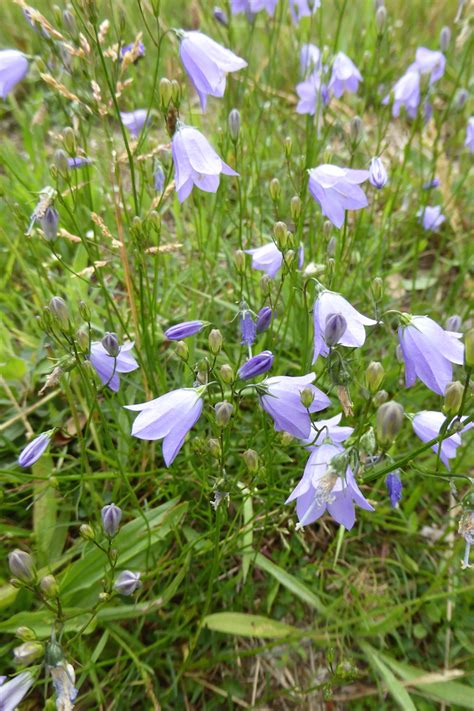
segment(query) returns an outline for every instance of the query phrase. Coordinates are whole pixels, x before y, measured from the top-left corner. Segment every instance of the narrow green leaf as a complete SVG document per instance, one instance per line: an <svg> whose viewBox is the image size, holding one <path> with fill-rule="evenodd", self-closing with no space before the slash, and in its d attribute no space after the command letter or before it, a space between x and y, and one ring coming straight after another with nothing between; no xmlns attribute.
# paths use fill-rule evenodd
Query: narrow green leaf
<svg viewBox="0 0 474 711"><path fill-rule="evenodd" d="M262 616L235 612L223 612L209 615L205 617L203 623L208 629L237 636L271 638L283 638L293 634L299 634L298 629L282 622Z"/></svg>
<svg viewBox="0 0 474 711"><path fill-rule="evenodd" d="M257 553L254 559L255 565L274 577L282 585L289 590L303 601L320 612L325 612L325 608L318 597L303 583L294 576L275 564L271 560L259 553Z"/></svg>
<svg viewBox="0 0 474 711"><path fill-rule="evenodd" d="M405 711L416 711L416 708L409 694L403 685L381 659L378 651L366 643L361 643L361 647L374 671L378 672L390 693L399 706Z"/></svg>
<svg viewBox="0 0 474 711"><path fill-rule="evenodd" d="M35 482L33 488L34 495L33 518L33 527L36 540L36 555L39 566L49 565L50 560L50 546L52 541L55 536L58 506L58 499L56 490L47 479L52 473L52 461L50 456L45 456L33 465L33 474L42 479Z"/></svg>

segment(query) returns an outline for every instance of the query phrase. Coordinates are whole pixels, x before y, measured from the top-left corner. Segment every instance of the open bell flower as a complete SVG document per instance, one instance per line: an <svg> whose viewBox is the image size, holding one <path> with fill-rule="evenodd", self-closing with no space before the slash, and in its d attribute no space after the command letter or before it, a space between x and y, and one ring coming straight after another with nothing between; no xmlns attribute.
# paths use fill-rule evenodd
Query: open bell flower
<svg viewBox="0 0 474 711"><path fill-rule="evenodd" d="M110 355L104 347L103 343L97 341L91 343L91 347L89 359L101 381L105 385L115 392L119 392L120 384L119 374L132 372L140 367L130 351L134 347L134 342L127 342L120 346L117 356Z"/></svg>
<svg viewBox="0 0 474 711"><path fill-rule="evenodd" d="M268 378L261 383L265 390L265 394L261 396L261 404L263 408L274 420L274 427L276 431L284 431L298 438L305 439L309 437L311 432L311 420L308 413L314 413L322 410L330 406L330 401L326 394L312 384L316 376L314 372L300 377L286 376L277 376ZM301 402L301 393L306 388L310 389L315 397L307 409Z"/></svg>
<svg viewBox="0 0 474 711"><path fill-rule="evenodd" d="M204 391L202 388L182 388L171 391L151 401L139 404L125 406L128 410L140 412L133 424L131 434L139 439L148 440L156 440L163 439L162 451L164 460L167 467L171 465L184 443L185 437L198 420L202 412L203 406L202 396Z"/></svg>
<svg viewBox="0 0 474 711"><path fill-rule="evenodd" d="M320 6L320 0L289 0L291 16L294 23L298 24L302 18L309 17L316 12L316 11Z"/></svg>
<svg viewBox="0 0 474 711"><path fill-rule="evenodd" d="M326 85L322 84L321 77L318 71L316 70L296 86L296 90L299 100L295 110L299 114L315 115L321 100L324 106L327 104L328 95Z"/></svg>
<svg viewBox="0 0 474 711"><path fill-rule="evenodd" d="M429 317L416 315L410 317L410 322L406 325L400 325L398 332L400 345L405 365L405 382L407 388L413 386L418 378L433 392L444 395L446 387L453 379L453 364L464 364L464 346L460 341L462 334L445 330Z"/></svg>
<svg viewBox="0 0 474 711"><path fill-rule="evenodd" d="M29 67L27 59L23 53L17 50L11 49L0 50L0 98L5 99L15 86L18 83L26 76Z"/></svg>
<svg viewBox="0 0 474 711"><path fill-rule="evenodd" d="M318 47L311 43L306 43L301 46L300 55L300 62L301 74L305 76L310 73L321 68L321 53Z"/></svg>
<svg viewBox="0 0 474 711"><path fill-rule="evenodd" d="M172 140L172 154L175 170L176 189L179 201L183 202L190 194L194 186L206 192L215 193L219 186L221 173L226 175L235 176L240 175L222 160L204 136L196 128L179 124Z"/></svg>
<svg viewBox="0 0 474 711"><path fill-rule="evenodd" d="M366 195L359 185L369 178L369 171L344 168L329 164L323 164L315 168L309 170L309 190L312 196L319 204L323 213L337 228L341 228L344 222L345 210L356 210L366 207L368 203Z"/></svg>
<svg viewBox="0 0 474 711"><path fill-rule="evenodd" d="M327 290L323 290L316 299L313 310L314 334L314 345L313 364L319 355L326 357L329 352L327 337L327 326L333 316L340 314L345 321L346 327L335 343L331 343L332 346L337 344L348 347L359 347L363 345L366 337L365 326L375 325L376 321L365 316L359 312L340 294Z"/></svg>
<svg viewBox="0 0 474 711"><path fill-rule="evenodd" d="M9 681L5 681L6 677L0 677L0 709L3 711L15 711L34 683L34 677L29 671L25 671L13 677Z"/></svg>
<svg viewBox="0 0 474 711"><path fill-rule="evenodd" d="M399 117L401 108L405 107L408 116L412 119L416 117L421 96L420 87L420 74L417 68L409 68L405 74L396 82L392 90L393 94L393 100L392 113L393 117ZM388 105L390 101L390 96L386 95L381 104Z"/></svg>
<svg viewBox="0 0 474 711"><path fill-rule="evenodd" d="M329 92L333 94L336 98L340 98L345 92L357 93L359 84L363 79L358 69L349 57L342 52L338 52L334 60L332 67L332 71L328 87Z"/></svg>
<svg viewBox="0 0 474 711"><path fill-rule="evenodd" d="M142 130L147 120L147 116L148 112L144 109L140 109L130 112L120 112L121 121L133 137L138 137Z"/></svg>
<svg viewBox="0 0 474 711"><path fill-rule="evenodd" d="M232 14L246 13L249 20L255 14L265 9L269 17L273 17L278 0L231 0L231 8Z"/></svg>
<svg viewBox="0 0 474 711"><path fill-rule="evenodd" d="M252 249L245 250L246 253L251 255L252 259L252 268L256 270L262 271L272 278L274 278L282 265L283 259L283 254L273 242L270 242L260 247Z"/></svg>
<svg viewBox="0 0 474 711"><path fill-rule="evenodd" d="M442 213L442 209L441 206L427 206L418 212L418 216L421 218L421 222L424 229L428 231L437 231L446 218Z"/></svg>
<svg viewBox="0 0 474 711"><path fill-rule="evenodd" d="M349 438L353 432L353 428L348 426L339 426L342 417L342 413L327 419L320 419L311 425L310 435L303 441L309 445L308 450L329 442L335 444L339 444Z"/></svg>
<svg viewBox="0 0 474 711"><path fill-rule="evenodd" d="M296 509L300 526L311 524L322 516L326 510L335 521L349 530L353 527L355 520L355 504L364 509L370 511L374 510L361 492L357 484L351 468L347 467L343 478L331 466L331 460L345 450L337 444L325 443L313 449L308 459L302 478L285 503L289 503L296 499Z"/></svg>
<svg viewBox="0 0 474 711"><path fill-rule="evenodd" d="M202 110L206 109L207 96L223 97L225 90L227 73L238 71L247 66L247 62L202 33L197 31L183 32L179 50L182 63L188 75L200 98Z"/></svg>
<svg viewBox="0 0 474 711"><path fill-rule="evenodd" d="M430 74L430 86L443 76L445 70L446 60L444 54L440 51L428 49L424 47L419 47L416 51L416 56L414 64L411 65L409 69L413 68L418 70L422 74Z"/></svg>
<svg viewBox="0 0 474 711"><path fill-rule="evenodd" d="M446 417L442 412L434 411L423 411L416 414L413 418L412 423L413 429L417 436L425 443L430 441L439 435L441 427L446 422ZM461 434L473 427L474 423L471 422L458 432L441 441L441 450L439 443L432 446L431 448L437 455L440 450L440 458L449 470L449 459L455 458L457 448L462 445ZM461 423L467 418L463 417Z"/></svg>

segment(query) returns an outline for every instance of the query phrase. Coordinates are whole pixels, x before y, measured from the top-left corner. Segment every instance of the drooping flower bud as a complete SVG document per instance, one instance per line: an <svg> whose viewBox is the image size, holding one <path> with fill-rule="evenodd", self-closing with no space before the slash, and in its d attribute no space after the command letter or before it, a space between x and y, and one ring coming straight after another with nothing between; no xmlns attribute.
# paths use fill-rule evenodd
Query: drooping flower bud
<svg viewBox="0 0 474 711"><path fill-rule="evenodd" d="M219 329L212 329L209 334L208 338L209 348L212 354L217 355L220 351L222 347L223 342L223 338L222 334Z"/></svg>
<svg viewBox="0 0 474 711"><path fill-rule="evenodd" d="M272 308L266 306L259 310L257 315L256 328L257 333L261 333L267 330L271 322L273 315Z"/></svg>
<svg viewBox="0 0 474 711"><path fill-rule="evenodd" d="M300 216L302 203L300 198L297 194L291 198L290 205L290 210L292 219L296 222Z"/></svg>
<svg viewBox="0 0 474 711"><path fill-rule="evenodd" d="M14 658L16 663L27 665L44 655L44 649L42 643L35 641L29 641L13 649Z"/></svg>
<svg viewBox="0 0 474 711"><path fill-rule="evenodd" d="M40 588L46 597L51 599L57 597L59 589L58 584L54 576L50 574L45 576L41 579L39 584Z"/></svg>
<svg viewBox="0 0 474 711"><path fill-rule="evenodd" d="M465 344L465 350L464 355L465 365L470 368L474 368L474 328L471 328L466 332L464 340Z"/></svg>
<svg viewBox="0 0 474 711"><path fill-rule="evenodd" d="M387 476L385 481L389 495L391 506L394 508L398 507L399 502L402 497L402 491L403 487L398 469L393 472L390 472Z"/></svg>
<svg viewBox="0 0 474 711"><path fill-rule="evenodd" d="M446 320L445 324L446 330L455 332L459 332L462 326L462 321L460 315L452 315Z"/></svg>
<svg viewBox="0 0 474 711"><path fill-rule="evenodd" d="M10 572L18 579L23 582L30 582L35 579L34 564L31 555L18 549L16 549L8 555L8 561Z"/></svg>
<svg viewBox="0 0 474 711"><path fill-rule="evenodd" d="M60 297L55 296L51 299L49 303L48 308L53 318L60 327L65 330L69 330L69 310L65 301Z"/></svg>
<svg viewBox="0 0 474 711"><path fill-rule="evenodd" d="M259 466L259 457L257 452L252 449L247 449L242 455L249 472L254 473L258 472Z"/></svg>
<svg viewBox="0 0 474 711"><path fill-rule="evenodd" d="M378 390L383 381L385 373L384 369L381 363L377 361L372 361L368 366L366 370L365 377L367 387L371 394L375 394Z"/></svg>
<svg viewBox="0 0 474 711"><path fill-rule="evenodd" d="M280 183L278 179L279 178L273 178L270 183L269 189L272 200L275 201L279 198L281 192Z"/></svg>
<svg viewBox="0 0 474 711"><path fill-rule="evenodd" d="M215 416L216 422L219 427L225 427L229 422L232 416L234 408L232 404L225 400L217 403L214 408L215 412Z"/></svg>
<svg viewBox="0 0 474 711"><path fill-rule="evenodd" d="M48 241L52 241L56 239L58 231L59 221L59 215L57 211L54 207L50 206L45 210L44 215L40 219L40 224L44 234L45 239Z"/></svg>
<svg viewBox="0 0 474 711"><path fill-rule="evenodd" d="M242 338L241 343L243 345L252 346L255 341L256 337L256 325L249 310L245 308L245 304L241 313L240 322L240 329Z"/></svg>
<svg viewBox="0 0 474 711"><path fill-rule="evenodd" d="M49 444L54 431L53 429L41 434L30 442L21 452L18 458L18 463L21 467L26 468L33 465L42 455L46 450Z"/></svg>
<svg viewBox="0 0 474 711"><path fill-rule="evenodd" d="M232 368L229 364L223 364L220 369L220 376L223 382L227 384L230 384L234 379L234 372Z"/></svg>
<svg viewBox="0 0 474 711"><path fill-rule="evenodd" d="M111 538L117 534L122 517L122 510L112 502L111 504L104 506L101 511L102 527L105 535Z"/></svg>
<svg viewBox="0 0 474 711"><path fill-rule="evenodd" d="M140 587L141 583L140 579L141 575L139 572L134 572L127 570L122 572L118 575L116 580L114 584L114 588L119 594L127 596L131 595Z"/></svg>
<svg viewBox="0 0 474 711"><path fill-rule="evenodd" d="M403 423L404 409L400 404L394 401L384 403L379 408L376 415L376 421L377 439L382 446L387 446L392 443L402 428Z"/></svg>
<svg viewBox="0 0 474 711"><path fill-rule="evenodd" d="M315 396L315 392L313 387L306 386L301 390L300 397L301 402L305 408L309 408L312 404L314 400Z"/></svg>
<svg viewBox="0 0 474 711"><path fill-rule="evenodd" d="M106 332L104 336L101 341L102 345L106 351L109 355L115 358L118 356L120 349L118 338L116 333L112 332Z"/></svg>
<svg viewBox="0 0 474 711"><path fill-rule="evenodd" d="M334 313L327 316L324 333L324 339L327 346L331 347L337 344L342 336L343 336L347 328L347 321L341 313Z"/></svg>
<svg viewBox="0 0 474 711"><path fill-rule="evenodd" d="M451 38L451 29L447 26L443 26L440 33L440 48L442 52L446 52L448 50Z"/></svg>
<svg viewBox="0 0 474 711"><path fill-rule="evenodd" d="M235 108L230 111L228 118L228 124L229 134L233 142L236 143L238 140L240 132L241 122L240 112Z"/></svg>
<svg viewBox="0 0 474 711"><path fill-rule="evenodd" d="M447 384L445 391L444 402L443 408L445 413L453 416L457 414L462 403L464 391L464 386L458 381L454 381Z"/></svg>
<svg viewBox="0 0 474 711"><path fill-rule="evenodd" d="M225 27L228 27L228 17L225 11L221 8L217 6L215 6L213 10L213 15L216 21L220 24Z"/></svg>
<svg viewBox="0 0 474 711"><path fill-rule="evenodd" d="M205 324L203 321L197 320L181 322L167 329L164 333L166 339L176 341L181 340L197 334L204 328Z"/></svg>
<svg viewBox="0 0 474 711"><path fill-rule="evenodd" d="M274 358L273 354L270 351L266 350L246 361L240 368L238 372L239 379L247 380L258 376L268 371L272 366Z"/></svg>

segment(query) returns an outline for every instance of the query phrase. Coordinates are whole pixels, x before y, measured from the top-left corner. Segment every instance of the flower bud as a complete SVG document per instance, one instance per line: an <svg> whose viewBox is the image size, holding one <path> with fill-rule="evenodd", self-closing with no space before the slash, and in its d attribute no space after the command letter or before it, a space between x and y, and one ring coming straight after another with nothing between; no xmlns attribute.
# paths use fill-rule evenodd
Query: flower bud
<svg viewBox="0 0 474 711"><path fill-rule="evenodd" d="M327 247L327 255L330 257L334 257L334 256L336 252L337 244L337 240L335 236L332 236L329 241Z"/></svg>
<svg viewBox="0 0 474 711"><path fill-rule="evenodd" d="M31 582L35 579L34 566L33 560L30 554L27 553L18 549L16 549L8 555L8 561L10 572L22 582Z"/></svg>
<svg viewBox="0 0 474 711"><path fill-rule="evenodd" d="M447 26L443 26L440 33L440 48L442 52L446 52L448 50L451 38L451 29Z"/></svg>
<svg viewBox="0 0 474 711"><path fill-rule="evenodd" d="M229 422L232 416L234 408L232 404L225 400L218 403L214 406L216 422L219 427L225 427Z"/></svg>
<svg viewBox="0 0 474 711"><path fill-rule="evenodd" d="M66 127L63 132L63 144L67 152L71 154L76 154L76 143L74 130L70 127Z"/></svg>
<svg viewBox="0 0 474 711"><path fill-rule="evenodd" d="M361 437L359 442L360 446L360 451L368 455L373 455L376 450L376 442L374 430L371 426Z"/></svg>
<svg viewBox="0 0 474 711"><path fill-rule="evenodd" d="M375 277L372 282L371 286L373 295L376 302L380 301L383 295L384 288L384 284L383 280L379 277Z"/></svg>
<svg viewBox="0 0 474 711"><path fill-rule="evenodd" d="M347 322L343 315L339 313L334 313L327 316L324 334L324 339L327 346L331 347L337 344L347 329Z"/></svg>
<svg viewBox="0 0 474 711"><path fill-rule="evenodd" d="M105 535L111 538L115 536L118 531L122 517L122 510L113 503L104 506L101 511L102 527Z"/></svg>
<svg viewBox="0 0 474 711"><path fill-rule="evenodd" d="M294 260L296 256L295 250L291 249L287 251L285 255L284 260L287 266L290 266Z"/></svg>
<svg viewBox="0 0 474 711"><path fill-rule="evenodd" d="M280 197L281 190L280 185L278 178L273 178L270 183L269 189L272 200L275 201Z"/></svg>
<svg viewBox="0 0 474 711"><path fill-rule="evenodd" d="M288 240L288 230L286 224L280 221L274 224L273 231L276 240L279 248L283 249L287 246Z"/></svg>
<svg viewBox="0 0 474 711"><path fill-rule="evenodd" d="M24 643L13 650L15 662L26 665L31 663L45 654L43 646L40 642L32 641Z"/></svg>
<svg viewBox="0 0 474 711"><path fill-rule="evenodd" d="M215 6L213 10L213 15L216 21L220 24L225 27L228 27L228 17L225 11L221 8L217 6Z"/></svg>
<svg viewBox="0 0 474 711"><path fill-rule="evenodd" d="M256 332L261 333L267 330L272 320L273 314L272 310L269 306L265 306L259 311L257 315L256 326Z"/></svg>
<svg viewBox="0 0 474 711"><path fill-rule="evenodd" d="M445 389L443 410L448 415L456 415L461 405L463 398L464 388L460 381L454 381L447 384Z"/></svg>
<svg viewBox="0 0 474 711"><path fill-rule="evenodd" d="M281 442L283 446L287 446L291 444L294 440L294 439L293 435L288 432L284 431L281 434Z"/></svg>
<svg viewBox="0 0 474 711"><path fill-rule="evenodd" d="M75 337L78 344L81 350L87 352L90 350L89 335L87 328L83 326L76 331Z"/></svg>
<svg viewBox="0 0 474 711"><path fill-rule="evenodd" d="M310 387L311 386L306 386L301 390L300 395L300 399L302 404L305 408L309 408L313 402L315 395L314 388Z"/></svg>
<svg viewBox="0 0 474 711"><path fill-rule="evenodd" d="M377 407L381 405L387 401L388 399L388 395L387 391L383 390L380 390L374 395L373 400L375 406Z"/></svg>
<svg viewBox="0 0 474 711"><path fill-rule="evenodd" d="M379 389L383 381L385 373L384 369L381 363L377 361L372 361L368 366L366 370L365 377L367 387L371 394L375 394Z"/></svg>
<svg viewBox="0 0 474 711"><path fill-rule="evenodd" d="M259 354L248 359L238 370L238 377L243 380L248 380L263 374L269 370L270 370L273 364L274 356L270 351L266 350Z"/></svg>
<svg viewBox="0 0 474 711"><path fill-rule="evenodd" d="M376 416L377 439L382 446L390 445L394 440L402 428L404 411L403 407L398 403L394 401L390 401L385 403L379 407Z"/></svg>
<svg viewBox="0 0 474 711"><path fill-rule="evenodd" d="M19 626L15 632L15 636L25 642L36 640L36 634L32 628L25 626Z"/></svg>
<svg viewBox="0 0 474 711"><path fill-rule="evenodd" d="M175 347L175 351L179 358L186 362L188 360L189 356L189 348L186 342L184 341L177 341Z"/></svg>
<svg viewBox="0 0 474 711"><path fill-rule="evenodd" d="M352 120L351 119L350 132L351 140L355 143L360 141L362 137L363 131L363 126L362 119L358 116L354 116Z"/></svg>
<svg viewBox="0 0 474 711"><path fill-rule="evenodd" d="M285 154L287 158L289 158L291 154L292 150L292 138L288 135L284 140L284 144Z"/></svg>
<svg viewBox="0 0 474 711"><path fill-rule="evenodd" d="M76 36L77 34L77 27L75 18L72 12L67 8L62 12L62 18L64 26L68 31L71 35Z"/></svg>
<svg viewBox="0 0 474 711"><path fill-rule="evenodd" d="M45 661L47 665L51 667L55 667L59 664L64 661L64 653L60 644L56 641L51 641L47 644L45 656Z"/></svg>
<svg viewBox="0 0 474 711"><path fill-rule="evenodd" d="M258 472L259 466L259 457L257 452L252 449L247 449L242 455L249 472L254 473Z"/></svg>
<svg viewBox="0 0 474 711"><path fill-rule="evenodd" d="M54 154L54 164L59 172L65 176L68 172L69 168L68 159L65 151L61 149L57 149Z"/></svg>
<svg viewBox="0 0 474 711"><path fill-rule="evenodd" d="M214 458L219 459L221 455L221 446L219 440L215 439L216 438L211 438L208 442L208 448L210 453Z"/></svg>
<svg viewBox="0 0 474 711"><path fill-rule="evenodd" d="M56 579L53 575L47 575L40 579L39 587L47 598L53 598L57 597L59 589Z"/></svg>
<svg viewBox="0 0 474 711"><path fill-rule="evenodd" d="M462 326L462 321L460 315L452 315L446 320L445 324L446 330L455 332L459 332Z"/></svg>
<svg viewBox="0 0 474 711"><path fill-rule="evenodd" d="M245 253L241 250L236 250L234 253L234 261L236 268L239 273L243 273L245 269Z"/></svg>
<svg viewBox="0 0 474 711"><path fill-rule="evenodd" d="M235 108L230 111L228 117L228 128L231 139L235 144L238 140L240 132L241 122L240 112Z"/></svg>
<svg viewBox="0 0 474 711"><path fill-rule="evenodd" d="M291 198L290 205L290 210L292 219L296 222L300 216L302 203L301 199L297 194Z"/></svg>
<svg viewBox="0 0 474 711"><path fill-rule="evenodd" d="M234 372L232 368L229 364L226 364L222 365L219 372L220 372L220 376L223 382L227 384L230 384L234 379Z"/></svg>
<svg viewBox="0 0 474 711"><path fill-rule="evenodd" d="M386 184L388 179L388 175L386 170L380 157L375 157L371 159L369 167L369 180L372 185L379 190L383 188Z"/></svg>
<svg viewBox="0 0 474 711"><path fill-rule="evenodd" d="M399 470L395 470L394 472L390 472L387 476L385 481L389 495L390 501L393 508L397 508L398 504L402 497L402 490L403 486L400 477Z"/></svg>
<svg viewBox="0 0 474 711"><path fill-rule="evenodd" d="M95 538L95 534L92 528L89 524L82 524L80 527L79 532L81 537L85 540L94 540Z"/></svg>
<svg viewBox="0 0 474 711"><path fill-rule="evenodd" d="M222 347L223 342L223 338L222 334L219 329L212 329L209 334L208 338L209 348L212 354L217 355L220 351Z"/></svg>
<svg viewBox="0 0 474 711"><path fill-rule="evenodd" d="M69 310L65 301L60 297L53 297L50 301L48 307L52 317L60 327L65 330L69 330Z"/></svg>
<svg viewBox="0 0 474 711"><path fill-rule="evenodd" d="M91 321L91 314L90 310L88 306L85 301L80 301L78 306L79 314L84 321L89 322Z"/></svg>
<svg viewBox="0 0 474 711"><path fill-rule="evenodd" d="M117 334L113 332L106 332L104 336L101 341L102 345L108 354L109 355L115 358L118 356L120 349Z"/></svg>
<svg viewBox="0 0 474 711"><path fill-rule="evenodd" d="M114 584L114 588L119 594L127 596L132 594L139 588L141 584L140 579L141 574L138 572L134 572L126 570L122 572L118 575L116 580Z"/></svg>
<svg viewBox="0 0 474 711"><path fill-rule="evenodd" d="M178 81L173 79L171 83L172 93L172 97L173 103L177 106L179 105L181 96L181 89L180 85Z"/></svg>
<svg viewBox="0 0 474 711"><path fill-rule="evenodd" d="M159 86L159 92L161 103L163 107L167 107L172 99L172 94L173 90L171 82L168 78L161 78Z"/></svg>
<svg viewBox="0 0 474 711"><path fill-rule="evenodd" d="M454 104L455 108L459 111L463 109L466 103L469 96L468 92L465 88L461 88L456 92L454 100Z"/></svg>
<svg viewBox="0 0 474 711"><path fill-rule="evenodd" d="M45 239L48 241L52 241L56 239L58 231L59 221L59 214L55 208L50 205L45 211L43 216L40 219L40 224L44 234Z"/></svg>
<svg viewBox="0 0 474 711"><path fill-rule="evenodd" d="M381 32L385 26L387 18L387 12L386 7L382 6L377 9L375 16L375 20L378 31Z"/></svg>
<svg viewBox="0 0 474 711"><path fill-rule="evenodd" d="M260 282L260 288L261 290L264 295L268 295L271 293L272 283L272 278L267 274L265 274L261 277Z"/></svg>
<svg viewBox="0 0 474 711"><path fill-rule="evenodd" d="M465 354L464 358L466 367L473 368L474 366L474 328L471 328L466 332L464 340L465 344Z"/></svg>

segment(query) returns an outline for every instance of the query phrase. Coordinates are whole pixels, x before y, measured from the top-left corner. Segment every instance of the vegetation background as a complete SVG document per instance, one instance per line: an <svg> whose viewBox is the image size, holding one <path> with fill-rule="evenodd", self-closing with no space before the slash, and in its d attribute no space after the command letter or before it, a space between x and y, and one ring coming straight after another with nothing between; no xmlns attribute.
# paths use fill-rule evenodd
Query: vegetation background
<svg viewBox="0 0 474 711"><path fill-rule="evenodd" d="M12 673L16 628L27 624L44 640L51 634L51 614L31 593L8 585L7 553L17 546L33 551L39 568L58 577L63 605L70 611L62 645L77 674L77 709L402 709L474 708L472 572L460 568L465 542L457 535L459 495L466 492L470 448L462 447L448 478L431 451L406 464L402 505L391 510L382 477L363 485L364 494L377 505L374 513L361 512L351 533L339 528L328 518L296 532L294 508L283 503L304 468L305 452L283 439L250 400L242 406L227 443L226 481L207 447L216 424L202 421L170 470L163 467L160 447L130 437L131 416L121 407L193 383L193 376L162 336L167 325L196 318L210 321L224 334L226 354L234 365L244 358L236 319L242 299L256 312L266 300L258 272L236 270L234 252L269 240L275 220L285 220L324 280L331 269L331 286L371 316L375 311L370 286L376 276L384 280L383 307L429 315L442 324L453 314L469 318L472 201L469 197L472 156L463 146L471 105L456 107L458 89L472 87L472 2L459 12L456 0L388 2L384 31L377 31L373 0L324 0L312 23L305 20L296 30L281 2L274 21L261 12L252 25L240 14L226 28L214 21L211 2L132 0L70 2L86 56L61 59L56 43L28 25L18 4L4 0L0 8L0 47L15 47L32 56L28 77L0 108L0 299L1 497L0 547L1 672ZM94 339L111 330L134 340L140 370L124 379L120 393L100 392L75 370L48 389L41 390L56 361L69 355L44 335L39 317L53 296L63 296L79 328L81 300L89 307ZM197 192L181 206L171 188L157 195L152 176L160 159L169 185L173 173L158 87L162 76L180 81L180 116L204 132L221 156L240 172L240 180L223 178L217 195ZM326 230L319 208L307 194L305 169L326 162L363 168L381 151L391 179L386 189L369 195L369 207L340 232ZM300 45L306 41L348 54L365 77L358 94L331 101L318 136L311 118L295 114ZM223 100L212 99L203 115L178 58L178 44L171 27L198 28L249 61L249 69L230 78ZM432 122L395 120L379 101L414 59L417 45L437 49L440 29L447 24L452 30L446 72L437 89ZM300 374L311 369L311 319L294 272L272 290L278 318L261 345L276 353L273 373ZM381 360L386 370L385 389L410 412L441 408L441 400L420 384L405 393L393 325L389 318L351 359L354 425L375 414L364 410L363 373L370 360ZM125 524L115 543L122 563L143 571L143 586L135 602L124 598L94 610L105 567L99 551L78 536L81 523L100 528L100 507L112 500L123 508ZM110 20L105 46L130 42L141 32L147 55L122 76L87 31L86 14L96 5L99 22ZM61 237L54 245L25 232L41 189L48 185L58 187ZM73 127L77 143L95 162L63 179L50 173L66 125ZM63 427L49 453L29 470L20 470L15 459L28 437L55 426ZM121 132L116 110L150 109L150 121L137 143ZM439 233L424 232L416 217L419 208L440 203L448 220ZM33 6L65 34L62 3L39 0ZM41 708L52 687L42 680L21 708ZM415 450L419 443L406 425L393 452L396 456ZM233 107L241 112L241 133L236 147L228 136L227 117ZM206 356L205 338L189 339L190 364ZM250 473L241 455L249 447L259 452L259 471ZM300 220L293 224L289 202L296 193L304 201ZM357 115L363 120L363 140L351 140L351 120ZM49 75L76 95L72 99L39 74ZM223 485L228 496L216 509L209 504ZM336 236L336 263L329 265L328 242ZM282 192L273 200L268 184L277 177ZM109 92L117 80L126 81L112 103ZM441 183L434 192L421 187L436 175Z"/></svg>

